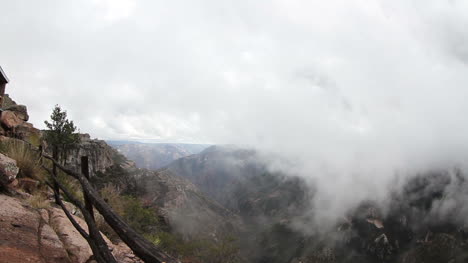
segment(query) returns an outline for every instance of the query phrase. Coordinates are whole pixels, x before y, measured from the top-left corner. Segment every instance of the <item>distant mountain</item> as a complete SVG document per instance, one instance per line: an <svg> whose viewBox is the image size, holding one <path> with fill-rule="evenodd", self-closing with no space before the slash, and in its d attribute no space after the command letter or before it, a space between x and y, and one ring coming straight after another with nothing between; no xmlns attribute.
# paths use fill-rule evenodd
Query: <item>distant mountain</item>
<svg viewBox="0 0 468 263"><path fill-rule="evenodd" d="M209 196L241 217L247 230L247 235L238 236L244 245L241 249L248 262L265 263L352 263L356 262L369 263L468 262L468 227L464 210L468 186L468 176L459 172L455 175L442 171L416 176L406 182L403 188L391 194L384 207L370 200L363 202L357 207L349 207L349 213L337 217L331 228L321 228L323 222L317 222L313 215L325 212L317 210L311 201L315 199L314 188L300 178L269 172L255 151L232 147L212 146L197 154L178 159L166 168L177 175L188 179Z"/></svg>
<svg viewBox="0 0 468 263"><path fill-rule="evenodd" d="M210 145L201 144L155 143L145 143L130 141L106 141L112 146L129 159L135 162L136 167L154 170L161 168L168 165L173 161L183 157L198 153L208 147Z"/></svg>

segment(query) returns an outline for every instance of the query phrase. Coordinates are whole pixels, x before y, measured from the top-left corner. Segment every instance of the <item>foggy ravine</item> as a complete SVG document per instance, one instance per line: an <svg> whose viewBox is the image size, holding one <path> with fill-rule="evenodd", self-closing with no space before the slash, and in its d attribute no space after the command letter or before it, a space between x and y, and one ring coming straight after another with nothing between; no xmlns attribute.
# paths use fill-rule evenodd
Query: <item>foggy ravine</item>
<svg viewBox="0 0 468 263"><path fill-rule="evenodd" d="M449 228L458 234L468 222L468 190L466 185L468 170L468 14L468 1L406 0L319 0L231 1L209 0L196 1L110 0L87 0L71 3L47 1L2 1L0 11L0 31L5 38L0 43L0 61L12 80L9 84L11 96L27 105L31 113L30 122L42 129L51 107L60 102L80 129L104 140L221 145L232 145L254 153L253 159L267 176L280 176L278 186L289 180L298 180L286 186L301 187L300 195L308 200L299 206L301 213L287 222L288 227L311 236L318 235L346 224L363 207L379 210L379 218L389 217L391 222L407 221L392 217L399 209L412 212L413 219L421 217L424 225L432 226L431 220L451 222ZM190 156L190 151L145 168L165 167ZM231 197L218 189L211 197L222 203ZM223 157L226 167L235 169L239 159ZM262 200L269 195L258 197L249 188L247 197ZM408 238L410 245L430 238ZM380 231L376 219L365 215L368 220ZM239 182L238 188L247 187L247 182ZM208 190L216 189L219 185L209 185ZM262 177L255 177L263 187ZM244 174L244 169L232 173Z"/></svg>
<svg viewBox="0 0 468 263"><path fill-rule="evenodd" d="M192 182L202 193L233 213L226 222L235 223L230 233L240 240L241 255L249 262L420 262L425 258L432 258L430 262L443 262L439 260L456 256L459 260L468 259L463 241L468 235L466 225L467 175L460 169L433 170L405 176L395 176L394 185L379 196L359 195L350 198L348 203L333 211L329 210L331 202L322 199L318 185L299 176L272 169L272 165L265 161L279 160L270 156L267 160L255 150L232 146L212 146L197 154L180 158L159 171L160 174L168 174ZM196 221L174 213L175 219L180 225L173 228L181 233L188 227L199 229L211 226L219 232L219 220L208 218L200 211ZM149 187L145 191L158 196L160 192ZM349 191L359 191L359 189L349 189ZM439 253L442 248L445 252Z"/></svg>
<svg viewBox="0 0 468 263"><path fill-rule="evenodd" d="M245 145L265 153L277 155L295 165L291 167L271 161L274 168L312 180L317 184L319 205L327 203L328 214L334 215L366 197L384 199L395 181L395 174L401 177L430 170L465 166L468 153L468 125L463 113L468 110L467 97L466 51L467 3L463 1L390 1L288 1L264 2L238 1L228 8L223 1L209 1L203 4L187 3L186 8L179 9L177 2L130 1L107 1L83 1L72 6L60 5L53 9L42 3L31 2L26 12L17 2L4 3L1 24L9 33L9 40L2 43L2 63L15 81L11 93L30 107L35 114L30 119L39 126L58 96L80 128L99 137L119 139L135 138ZM16 40L30 37L31 29L22 26L26 17L38 28L49 28L46 35L33 30L35 57L17 47ZM79 16L67 16L75 10L88 10L94 8L96 12L90 13L83 25ZM44 92L40 103L27 87L39 88ZM122 35L120 23L134 26ZM52 25L57 18L69 31ZM167 22L169 26L161 27L149 18ZM78 76L88 76L87 86L78 81ZM183 36L195 31L199 32L187 42ZM75 49L73 43L84 43L85 49ZM63 66L58 61L65 61L74 67ZM120 37L125 37L125 45L114 45L122 42ZM98 35L88 33L92 28ZM63 38L71 41L54 41Z"/></svg>

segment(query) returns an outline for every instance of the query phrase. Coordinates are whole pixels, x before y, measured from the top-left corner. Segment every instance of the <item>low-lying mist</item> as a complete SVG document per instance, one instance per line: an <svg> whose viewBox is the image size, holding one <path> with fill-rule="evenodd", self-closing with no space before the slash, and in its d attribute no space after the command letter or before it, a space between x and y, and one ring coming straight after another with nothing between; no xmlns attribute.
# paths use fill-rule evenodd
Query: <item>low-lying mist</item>
<svg viewBox="0 0 468 263"><path fill-rule="evenodd" d="M319 222L327 222L344 214L362 201L371 199L384 204L391 193L398 192L409 178L429 171L458 169L466 171L468 151L468 96L467 1L304 1L243 1L227 4L221 1L206 1L202 4L158 1L130 1L132 5L122 6L109 1L96 6L93 0L48 9L48 5L31 3L28 13L16 2L8 3L4 10L9 10L0 22L9 32L10 41L2 44L4 68L11 74L14 97L26 104L34 114L30 118L39 128L57 100L66 108L80 129L105 139L155 139L167 141L240 145L255 149L265 156L271 170L305 178L314 191L313 208L319 212L313 214ZM15 43L27 43L34 31L34 57ZM26 19L38 28L47 28L47 35L23 26ZM457 190L446 195L456 200L465 198L456 195ZM39 101L31 88L37 88L43 95ZM85 19L78 15L94 9Z"/></svg>

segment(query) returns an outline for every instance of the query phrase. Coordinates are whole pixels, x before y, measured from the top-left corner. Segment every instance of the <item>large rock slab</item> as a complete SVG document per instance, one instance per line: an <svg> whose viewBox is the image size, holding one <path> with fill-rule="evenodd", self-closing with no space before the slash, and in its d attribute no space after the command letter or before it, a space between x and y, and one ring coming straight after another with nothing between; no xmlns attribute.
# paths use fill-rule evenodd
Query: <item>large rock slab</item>
<svg viewBox="0 0 468 263"><path fill-rule="evenodd" d="M87 242L74 227L60 208L54 207L50 209L49 208L50 224L55 230L58 236L59 236L73 263L85 263L92 256L92 251ZM132 250L124 243L113 244L104 234L103 237L118 263L144 263L139 258L135 256ZM88 228L84 220L80 217L74 216L75 219L82 227L86 232ZM69 211L73 211L73 205L66 203Z"/></svg>
<svg viewBox="0 0 468 263"><path fill-rule="evenodd" d="M18 263L29 262L60 263L58 262L70 263L67 253L58 237L54 231L40 215L37 211L29 207L19 199L3 195L0 195L0 263Z"/></svg>
<svg viewBox="0 0 468 263"><path fill-rule="evenodd" d="M49 209L50 223L63 243L66 250L67 250L71 260L75 263L85 263L92 256L92 251L87 242L73 226L66 216L62 209L56 208ZM87 229L85 222L81 218L75 217L75 220L85 229Z"/></svg>

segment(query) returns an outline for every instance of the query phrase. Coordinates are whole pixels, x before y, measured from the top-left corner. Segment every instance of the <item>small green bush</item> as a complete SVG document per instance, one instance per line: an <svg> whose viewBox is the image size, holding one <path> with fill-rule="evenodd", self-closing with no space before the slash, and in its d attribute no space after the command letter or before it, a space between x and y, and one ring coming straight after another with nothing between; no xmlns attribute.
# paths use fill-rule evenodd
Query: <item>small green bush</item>
<svg viewBox="0 0 468 263"><path fill-rule="evenodd" d="M153 209L149 208L145 208L142 204L141 200L135 197L130 196L126 195L121 195L121 190L112 184L106 184L100 191L101 196L112 208L116 213L123 217L123 218L133 229L142 234L147 233L151 233L158 225L158 218L157 214Z"/></svg>

